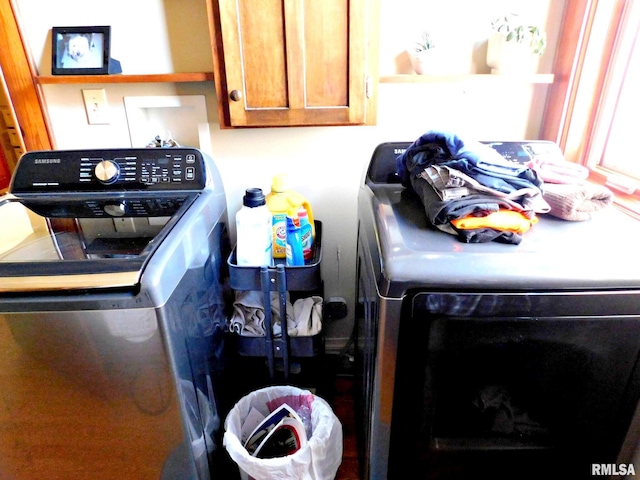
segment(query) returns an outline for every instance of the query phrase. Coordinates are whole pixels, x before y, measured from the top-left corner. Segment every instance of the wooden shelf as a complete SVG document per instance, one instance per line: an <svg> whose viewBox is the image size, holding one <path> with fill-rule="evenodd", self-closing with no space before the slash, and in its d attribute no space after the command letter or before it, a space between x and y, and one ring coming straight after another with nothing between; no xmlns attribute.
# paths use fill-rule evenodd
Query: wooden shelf
<svg viewBox="0 0 640 480"><path fill-rule="evenodd" d="M398 74L396 75L386 75L380 76L379 83L443 83L466 82L512 82L543 84L551 84L554 80L554 74L526 74L522 75L516 74L506 74L502 75L492 74L458 74L424 75Z"/></svg>
<svg viewBox="0 0 640 480"><path fill-rule="evenodd" d="M212 72L195 72L191 73L150 74L125 75L121 74L105 75L58 75L40 76L36 77L39 84L79 84L102 83L157 83L202 82L213 81L214 77Z"/></svg>

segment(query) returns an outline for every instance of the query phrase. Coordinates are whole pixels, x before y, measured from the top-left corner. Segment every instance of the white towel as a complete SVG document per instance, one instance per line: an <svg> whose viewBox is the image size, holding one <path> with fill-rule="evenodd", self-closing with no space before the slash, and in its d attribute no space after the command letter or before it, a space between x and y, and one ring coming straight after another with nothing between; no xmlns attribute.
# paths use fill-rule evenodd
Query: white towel
<svg viewBox="0 0 640 480"><path fill-rule="evenodd" d="M263 295L261 291L237 291L234 306L234 311L229 323L229 331L245 336L261 337L266 335L264 321L265 317ZM322 323L322 297L314 296L296 300L292 306L290 302L289 295L287 291L286 307L287 329L289 336L305 336L316 335L321 331ZM275 336L281 336L279 294L272 291L270 296L273 332Z"/></svg>

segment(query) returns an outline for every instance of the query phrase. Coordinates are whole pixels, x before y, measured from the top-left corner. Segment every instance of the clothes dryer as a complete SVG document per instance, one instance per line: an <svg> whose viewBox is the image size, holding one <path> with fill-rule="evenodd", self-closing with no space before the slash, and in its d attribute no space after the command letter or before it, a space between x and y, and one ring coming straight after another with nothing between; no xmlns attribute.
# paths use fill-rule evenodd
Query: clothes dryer
<svg viewBox="0 0 640 480"><path fill-rule="evenodd" d="M396 159L411 142L389 142L376 147L359 191L357 260L359 373L363 422L360 432L362 461L365 479L403 478L403 472L410 471L413 478L543 478L552 475L590 479L595 465L630 464L638 441L636 409L640 395L640 274L636 244L640 234L640 222L614 207L594 214L591 220L573 223L543 214L518 245L493 242L469 244L429 225L420 197L402 185L396 171ZM495 142L491 145L506 157L526 156L527 142Z"/></svg>

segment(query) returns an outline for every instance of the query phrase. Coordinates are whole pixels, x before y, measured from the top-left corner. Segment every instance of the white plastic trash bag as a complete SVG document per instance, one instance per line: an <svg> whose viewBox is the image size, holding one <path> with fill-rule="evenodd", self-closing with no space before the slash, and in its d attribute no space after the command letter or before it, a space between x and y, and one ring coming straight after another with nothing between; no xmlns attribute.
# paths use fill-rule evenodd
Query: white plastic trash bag
<svg viewBox="0 0 640 480"><path fill-rule="evenodd" d="M231 457L238 465L242 477L257 480L333 480L342 461L343 447L342 425L326 401L308 391L291 386L273 386L254 391L239 400L229 413L225 421L225 430L223 444ZM241 427L253 406L266 416L270 413L267 404L281 397L289 395L296 396L311 396L311 422L312 432L306 444L293 454L282 457L262 459L251 456L241 443Z"/></svg>

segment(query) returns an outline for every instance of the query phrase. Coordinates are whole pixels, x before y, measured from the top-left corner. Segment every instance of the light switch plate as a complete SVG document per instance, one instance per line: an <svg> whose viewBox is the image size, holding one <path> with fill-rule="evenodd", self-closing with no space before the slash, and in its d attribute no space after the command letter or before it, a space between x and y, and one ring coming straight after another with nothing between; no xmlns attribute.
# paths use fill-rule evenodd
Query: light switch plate
<svg viewBox="0 0 640 480"><path fill-rule="evenodd" d="M110 124L109 113L109 109L107 101L105 89L83 89L82 91L88 123L91 124Z"/></svg>

